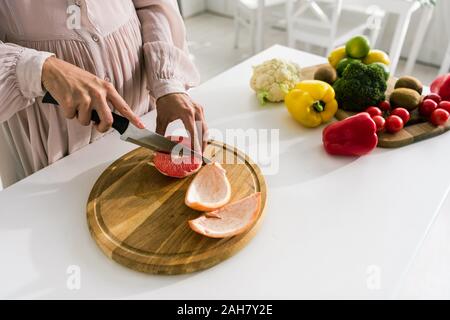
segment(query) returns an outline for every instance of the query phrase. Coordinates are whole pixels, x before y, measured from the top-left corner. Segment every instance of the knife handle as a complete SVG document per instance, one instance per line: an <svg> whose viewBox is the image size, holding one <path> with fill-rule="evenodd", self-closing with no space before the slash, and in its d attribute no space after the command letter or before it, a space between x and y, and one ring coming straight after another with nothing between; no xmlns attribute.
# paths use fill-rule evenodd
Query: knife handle
<svg viewBox="0 0 450 320"><path fill-rule="evenodd" d="M113 122L112 127L116 130L122 135L127 129L129 125L129 120L124 117L121 116L114 113L112 113L113 118ZM50 104L59 105L59 104L48 91L43 98L42 102ZM91 116L91 120L95 123L97 124L101 121L99 116L96 110L92 110Z"/></svg>

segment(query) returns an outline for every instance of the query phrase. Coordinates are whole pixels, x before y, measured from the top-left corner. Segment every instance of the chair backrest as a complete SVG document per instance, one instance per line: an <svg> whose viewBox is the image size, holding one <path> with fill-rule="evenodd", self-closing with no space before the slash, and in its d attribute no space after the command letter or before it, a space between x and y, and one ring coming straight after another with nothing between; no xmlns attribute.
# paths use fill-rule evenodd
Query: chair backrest
<svg viewBox="0 0 450 320"><path fill-rule="evenodd" d="M328 54L336 47L344 44L351 38L357 35L365 33L369 33L371 42L376 43L381 25L382 20L385 15L385 10L381 9L381 4L373 0L364 1L364 5L357 2L360 0L299 0L295 8L287 9L288 41L288 46L295 46L295 41L301 41L307 44L311 44L327 48Z"/></svg>
<svg viewBox="0 0 450 320"><path fill-rule="evenodd" d="M294 20L301 20L302 24L309 25L313 27L331 29L336 29L339 18L342 8L342 0L299 0L296 4L292 14Z"/></svg>
<svg viewBox="0 0 450 320"><path fill-rule="evenodd" d="M328 46L328 52L332 49L337 32L339 19L342 11L342 6L343 0L299 0L292 4L292 8L286 8L288 39L288 45L294 48L296 39L308 42L314 41L315 42L319 41L321 45ZM309 31L301 30L305 28L311 29L324 30L324 32L320 35L314 35L314 38Z"/></svg>
<svg viewBox="0 0 450 320"><path fill-rule="evenodd" d="M450 42L447 49L447 50L444 56L444 60L442 64L440 69L439 74L445 74L449 72L450 66Z"/></svg>

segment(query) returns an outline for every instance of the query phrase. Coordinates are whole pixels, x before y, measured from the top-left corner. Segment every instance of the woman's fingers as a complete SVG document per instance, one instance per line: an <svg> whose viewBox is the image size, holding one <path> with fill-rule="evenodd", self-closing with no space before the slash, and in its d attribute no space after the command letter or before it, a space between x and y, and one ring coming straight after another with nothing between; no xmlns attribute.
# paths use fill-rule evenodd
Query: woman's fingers
<svg viewBox="0 0 450 320"><path fill-rule="evenodd" d="M109 107L106 100L105 96L99 93L94 96L96 97L87 96L83 96L78 100L79 102L77 109L77 118L81 125L86 126L90 125L92 121L92 111L95 109L100 119L100 122L95 124L95 126L99 132L103 133L108 131L111 127L113 122L113 118Z"/></svg>
<svg viewBox="0 0 450 320"><path fill-rule="evenodd" d="M186 131L188 132L191 139L191 148L200 154L205 147L206 147L207 129L202 107L198 105L185 93L172 93L159 98L156 103L158 115L157 120L157 133L164 135L167 127L169 123L178 119L182 121Z"/></svg>
<svg viewBox="0 0 450 320"><path fill-rule="evenodd" d="M200 146L199 140L199 136L197 130L197 128L195 122L195 113L193 112L191 113L186 113L182 115L181 119L184 125L186 130L188 131L191 141L191 148L195 151L201 153L202 149Z"/></svg>
<svg viewBox="0 0 450 320"><path fill-rule="evenodd" d="M165 118L161 117L163 116L158 115L156 121L156 128L155 132L160 135L165 136L165 134L169 121Z"/></svg>
<svg viewBox="0 0 450 320"><path fill-rule="evenodd" d="M112 103L116 110L120 112L120 114L126 118L135 126L144 130L145 126L141 121L140 118L136 115L134 113L128 105L124 100L117 92L112 84L108 84L107 92L107 96L108 100Z"/></svg>
<svg viewBox="0 0 450 320"><path fill-rule="evenodd" d="M95 126L98 131L102 133L106 132L110 129L111 129L113 122L113 118L111 110L108 105L106 99L99 99L96 104L95 109L97 112L100 119L100 123L96 123Z"/></svg>
<svg viewBox="0 0 450 320"><path fill-rule="evenodd" d="M91 121L91 111L95 108L98 113L101 120L97 127L102 131L106 131L111 125L112 117L110 109L108 105L108 101L125 117L138 128L144 128L144 125L118 93L112 84L103 80L91 73L76 66L59 59L52 57L45 61L42 72L42 82L44 86L60 104L66 118L71 119L76 116L82 125L89 125Z"/></svg>
<svg viewBox="0 0 450 320"><path fill-rule="evenodd" d="M57 100L60 105L60 107L63 112L65 118L68 119L73 119L76 117L77 117L78 110L78 106L73 102L72 98L68 99L59 99Z"/></svg>
<svg viewBox="0 0 450 320"><path fill-rule="evenodd" d="M91 121L91 112L92 108L91 103L92 99L88 96L86 96L81 99L79 104L77 108L77 118L81 125L86 126L90 125Z"/></svg>
<svg viewBox="0 0 450 320"><path fill-rule="evenodd" d="M63 107L62 105L61 109L63 110L64 117L67 119L74 119L77 115L77 107Z"/></svg>
<svg viewBox="0 0 450 320"><path fill-rule="evenodd" d="M199 141L202 147L203 152L206 149L208 136L208 130L204 116L203 109L200 105L196 104L195 107L196 111L195 118L197 128L197 132L199 136Z"/></svg>

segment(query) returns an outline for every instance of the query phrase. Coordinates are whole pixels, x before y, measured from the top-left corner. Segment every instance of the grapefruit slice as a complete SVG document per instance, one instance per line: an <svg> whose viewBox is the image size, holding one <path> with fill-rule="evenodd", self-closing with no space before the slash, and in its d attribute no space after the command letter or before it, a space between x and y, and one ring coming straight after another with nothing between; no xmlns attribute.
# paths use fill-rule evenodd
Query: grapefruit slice
<svg viewBox="0 0 450 320"><path fill-rule="evenodd" d="M207 213L196 219L188 221L191 229L200 234L212 238L226 238L238 235L248 230L254 223L257 219L261 205L261 193L255 193L255 194L233 203L227 205L218 210Z"/></svg>
<svg viewBox="0 0 450 320"><path fill-rule="evenodd" d="M200 160L193 156L180 156L168 154L160 153L156 152L153 158L153 163L156 169L161 173L167 176L177 178L184 178L193 174L197 172L201 168L202 164ZM190 146L190 142L188 138L184 137L168 137L171 141L175 141L181 143L185 145Z"/></svg>
<svg viewBox="0 0 450 320"><path fill-rule="evenodd" d="M185 197L185 204L192 209L200 211L211 211L222 207L228 203L231 197L231 187L228 179L226 175L226 171L219 163L213 163L204 166L195 177L189 187Z"/></svg>

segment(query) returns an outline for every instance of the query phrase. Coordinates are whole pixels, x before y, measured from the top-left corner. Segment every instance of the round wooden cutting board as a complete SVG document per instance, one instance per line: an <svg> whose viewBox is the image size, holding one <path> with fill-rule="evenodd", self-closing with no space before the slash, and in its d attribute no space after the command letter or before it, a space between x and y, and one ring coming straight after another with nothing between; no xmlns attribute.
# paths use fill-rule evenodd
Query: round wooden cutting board
<svg viewBox="0 0 450 320"><path fill-rule="evenodd" d="M246 233L228 239L213 239L197 234L189 228L188 221L198 217L202 214L187 207L183 202L188 187L193 177L182 179L170 178L159 173L151 164L151 151L143 148L139 148L123 156L106 169L94 185L87 204L87 218L91 235L106 255L115 261L134 270L155 274L180 274L193 272L209 268L230 257L244 246L255 234L261 222L267 196L265 181L258 166L252 162L245 154L220 142L211 141L205 152L205 156L217 162L222 163L232 187L232 202L241 199L256 192L261 192L262 202L258 219Z"/></svg>

